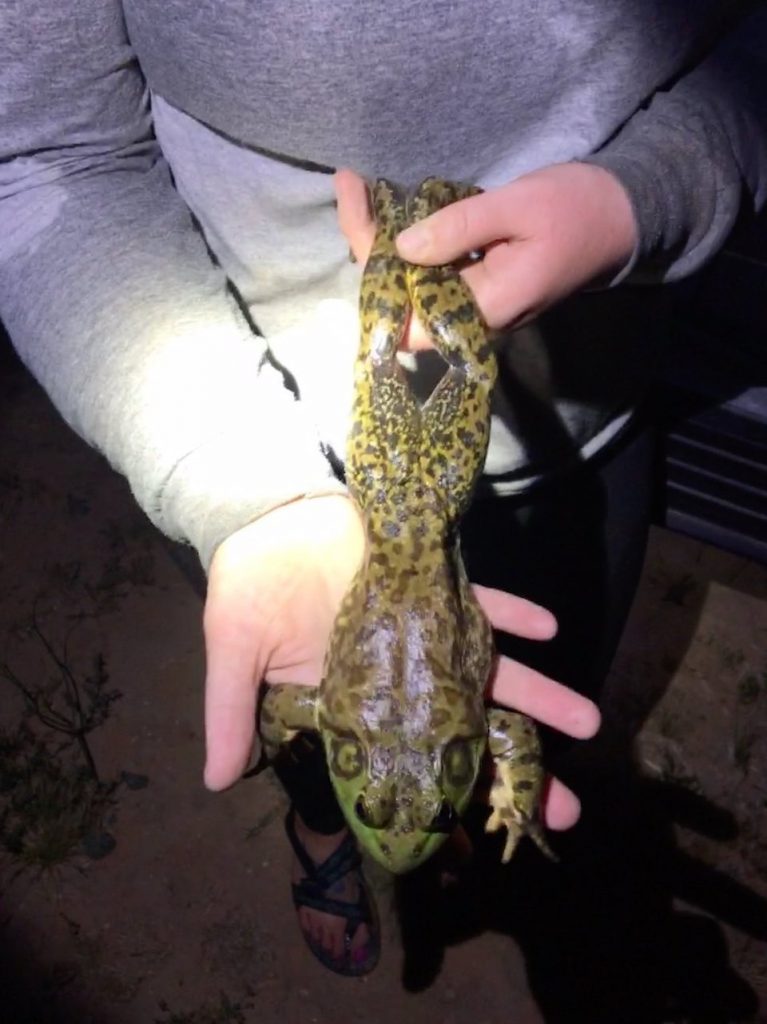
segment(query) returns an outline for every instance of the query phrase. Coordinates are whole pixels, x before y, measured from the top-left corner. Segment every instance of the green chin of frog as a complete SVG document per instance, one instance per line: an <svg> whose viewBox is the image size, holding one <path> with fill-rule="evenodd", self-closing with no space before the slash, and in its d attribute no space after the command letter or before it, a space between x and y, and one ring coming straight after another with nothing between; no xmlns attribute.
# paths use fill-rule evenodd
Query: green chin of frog
<svg viewBox="0 0 767 1024"><path fill-rule="evenodd" d="M359 775L349 780L331 772L331 779L336 796L350 829L364 850L391 873L400 874L413 870L422 864L440 848L458 823L470 800L479 765L478 755L474 760L470 777L461 784L443 788L430 778L420 780L417 786L408 784L388 794L389 803L381 805L379 787ZM367 813L379 814L379 823L365 819L367 801ZM434 816L427 829L423 818L430 819L426 807L432 807ZM423 799L426 792L430 791L431 799ZM415 798L416 791L421 795L421 801Z"/></svg>
<svg viewBox="0 0 767 1024"><path fill-rule="evenodd" d="M347 820L352 831L362 847L372 858L389 871L395 874L403 874L413 870L430 858L448 838L447 833L437 833L425 832L415 829L411 831L395 833L386 828L374 829L366 826L351 816Z"/></svg>

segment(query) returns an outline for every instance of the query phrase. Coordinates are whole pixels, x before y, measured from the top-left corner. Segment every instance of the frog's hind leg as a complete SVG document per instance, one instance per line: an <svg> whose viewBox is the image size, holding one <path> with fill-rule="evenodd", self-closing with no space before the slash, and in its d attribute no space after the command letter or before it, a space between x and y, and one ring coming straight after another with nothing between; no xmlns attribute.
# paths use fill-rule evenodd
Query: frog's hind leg
<svg viewBox="0 0 767 1024"><path fill-rule="evenodd" d="M485 827L489 833L505 828L507 833L502 859L503 864L509 861L520 838L524 835L529 835L547 857L557 860L547 842L540 819L540 804L544 775L541 762L541 750L536 728L531 719L518 713L499 709L489 709L488 714L488 746L496 766L496 776L488 799L493 809Z"/></svg>
<svg viewBox="0 0 767 1024"><path fill-rule="evenodd" d="M408 269L408 283L413 310L428 331L437 349L448 364L447 371L422 409L424 445L422 451L422 467L427 479L445 502L449 518L456 521L467 505L484 462L489 436L491 393L498 372L487 326L470 290L454 266L422 267L410 265ZM448 204L479 192L477 188L428 179L419 188L410 205L412 219L417 220Z"/></svg>
<svg viewBox="0 0 767 1024"><path fill-rule="evenodd" d="M403 261L397 255L394 240L405 224L405 211L394 186L380 179L371 190L372 207L377 226L376 237L363 273L360 296L361 339L355 369L355 391L351 431L348 439L346 465L348 487L363 509L371 511L411 477L419 446L421 412L395 356L409 319L410 305Z"/></svg>

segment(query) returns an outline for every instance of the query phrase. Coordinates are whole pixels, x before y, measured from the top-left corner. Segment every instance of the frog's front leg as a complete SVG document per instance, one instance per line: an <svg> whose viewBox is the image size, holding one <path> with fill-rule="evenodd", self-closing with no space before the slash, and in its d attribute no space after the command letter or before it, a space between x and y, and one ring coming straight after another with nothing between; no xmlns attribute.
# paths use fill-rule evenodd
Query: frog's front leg
<svg viewBox="0 0 767 1024"><path fill-rule="evenodd" d="M276 756L280 746L289 742L299 733L317 731L317 710L318 688L288 684L278 684L267 687L261 706L258 727L267 757L271 760Z"/></svg>
<svg viewBox="0 0 767 1024"><path fill-rule="evenodd" d="M496 775L489 798L492 812L485 826L487 832L493 832L505 827L507 834L501 862L508 863L521 836L529 835L543 852L552 859L557 858L547 843L541 823L539 810L543 781L540 743L535 725L531 719L518 713L499 709L490 709L487 714L488 724L488 746L495 763Z"/></svg>

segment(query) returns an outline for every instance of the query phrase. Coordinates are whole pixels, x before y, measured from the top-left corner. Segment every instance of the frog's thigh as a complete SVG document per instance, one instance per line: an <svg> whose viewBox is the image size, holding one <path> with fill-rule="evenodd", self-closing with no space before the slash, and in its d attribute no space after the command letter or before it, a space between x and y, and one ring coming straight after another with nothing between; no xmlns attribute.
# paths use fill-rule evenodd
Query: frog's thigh
<svg viewBox="0 0 767 1024"><path fill-rule="evenodd" d="M457 270L451 266L437 266L431 267L407 265L408 288L413 309L429 332L438 350L451 366L465 366L470 376L485 382L489 391L495 378L496 367L487 327L471 290ZM415 222L454 202L478 194L481 190L474 186L431 178L423 181L416 191L409 208L411 219Z"/></svg>
<svg viewBox="0 0 767 1024"><path fill-rule="evenodd" d="M413 221L421 220L440 209L453 203L472 196L481 194L483 190L478 186L468 183L451 181L432 176L420 182L409 204L410 215Z"/></svg>
<svg viewBox="0 0 767 1024"><path fill-rule="evenodd" d="M414 268L412 273L413 308L427 325L438 349L448 363L447 371L425 404L422 414L424 438L422 463L432 486L441 494L448 507L458 513L467 503L485 458L489 434L490 398L496 371L495 357L487 341L486 332L472 299L459 276L451 272L443 282L429 281L429 275L442 273L444 268ZM455 286L466 293L463 315L455 309Z"/></svg>
<svg viewBox="0 0 767 1024"><path fill-rule="evenodd" d="M465 365L450 365L427 402L422 412L423 432L422 468L433 489L441 495L446 507L452 515L458 515L467 505L485 458L489 435L490 409L490 389L489 382L468 371Z"/></svg>
<svg viewBox="0 0 767 1024"><path fill-rule="evenodd" d="M299 732L312 731L317 728L316 711L318 693L317 688L286 684L276 684L268 687L262 703L259 719L259 730L268 758L274 758L280 746L288 742Z"/></svg>
<svg viewBox="0 0 767 1024"><path fill-rule="evenodd" d="M464 367L468 374L485 383L488 389L492 387L496 372L495 359L489 332L472 292L458 271L450 267L428 267L410 266L407 271L409 289L413 310L427 330L437 349L449 365Z"/></svg>
<svg viewBox="0 0 767 1024"><path fill-rule="evenodd" d="M412 474L420 437L420 411L396 358L397 349L407 320L409 301L400 260L387 249L387 237L381 237L366 267L361 290L361 342L355 369L355 392L351 430L348 437L346 465L347 482L352 493L363 509L372 508L384 482L389 487L408 479Z"/></svg>
<svg viewBox="0 0 767 1024"><path fill-rule="evenodd" d="M484 459L489 427L489 396L486 390L457 367L452 367L444 375L426 402L422 415L425 439L429 450L456 464L462 477L467 476L473 484L477 468Z"/></svg>
<svg viewBox="0 0 767 1024"><path fill-rule="evenodd" d="M515 712L492 708L488 713L488 745L496 767L496 776L490 794L491 814L485 827L489 833L505 827L507 834L502 860L505 864L511 857L521 836L528 834L545 854L554 857L546 842L539 818L539 808L543 779L540 745L535 724L527 717Z"/></svg>

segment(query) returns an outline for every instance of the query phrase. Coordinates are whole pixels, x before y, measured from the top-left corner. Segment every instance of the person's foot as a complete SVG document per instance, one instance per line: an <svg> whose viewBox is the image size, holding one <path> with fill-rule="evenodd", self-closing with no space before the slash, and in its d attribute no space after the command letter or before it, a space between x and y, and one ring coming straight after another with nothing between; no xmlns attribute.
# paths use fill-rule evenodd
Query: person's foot
<svg viewBox="0 0 767 1024"><path fill-rule="evenodd" d="M360 857L353 839L346 827L332 836L311 831L295 811L291 811L286 822L286 829L294 850L291 874L294 901L297 908L299 924L309 947L327 967L344 974L361 974L371 971L378 959L379 939L369 896L360 868Z"/></svg>

